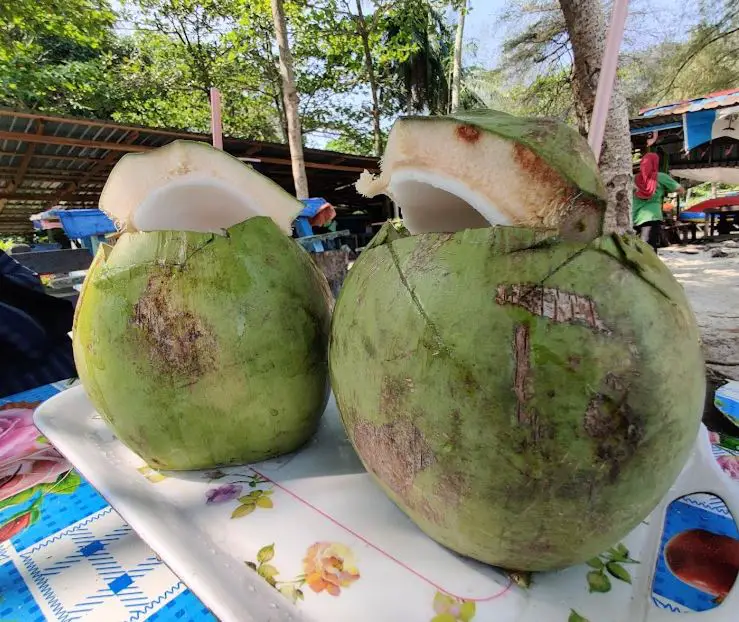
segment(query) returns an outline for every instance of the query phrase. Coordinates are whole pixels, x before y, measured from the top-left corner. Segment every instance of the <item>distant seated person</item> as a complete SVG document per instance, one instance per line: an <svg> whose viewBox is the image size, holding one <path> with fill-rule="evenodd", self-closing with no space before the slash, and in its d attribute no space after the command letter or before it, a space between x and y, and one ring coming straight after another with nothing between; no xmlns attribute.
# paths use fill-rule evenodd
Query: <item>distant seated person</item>
<svg viewBox="0 0 739 622"><path fill-rule="evenodd" d="M53 297L45 293L38 275L23 266L5 253L0 250L0 397L10 395L76 376L71 340L68 335L72 327L74 308L71 302Z"/></svg>
<svg viewBox="0 0 739 622"><path fill-rule="evenodd" d="M662 214L664 199L668 193L677 192L682 195L685 191L680 184L665 173L659 172L659 156L654 153L648 153L643 156L640 166L640 170L635 179L635 190L633 204L633 221L637 234L657 251L660 245L663 215Z"/></svg>

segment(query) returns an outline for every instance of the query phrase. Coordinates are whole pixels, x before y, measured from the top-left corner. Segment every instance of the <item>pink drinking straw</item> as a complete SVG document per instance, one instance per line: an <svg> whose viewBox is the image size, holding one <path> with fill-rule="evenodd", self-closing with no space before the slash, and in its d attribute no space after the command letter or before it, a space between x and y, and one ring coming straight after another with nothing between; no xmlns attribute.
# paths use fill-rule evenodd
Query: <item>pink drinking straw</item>
<svg viewBox="0 0 739 622"><path fill-rule="evenodd" d="M210 94L211 116L211 130L213 146L218 149L223 149L222 125L221 112L221 100L220 91L214 87L210 87Z"/></svg>
<svg viewBox="0 0 739 622"><path fill-rule="evenodd" d="M628 10L628 0L614 0L613 8L610 25L608 30L605 48L588 137L588 141L597 161L599 160L603 141L606 121L614 86L620 48L623 37Z"/></svg>

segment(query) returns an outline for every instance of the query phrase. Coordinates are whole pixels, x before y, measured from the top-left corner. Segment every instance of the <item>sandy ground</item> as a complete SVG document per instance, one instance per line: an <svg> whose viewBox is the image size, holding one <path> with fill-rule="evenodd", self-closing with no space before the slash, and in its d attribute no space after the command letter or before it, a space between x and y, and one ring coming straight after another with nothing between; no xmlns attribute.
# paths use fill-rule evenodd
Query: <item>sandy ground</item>
<svg viewBox="0 0 739 622"><path fill-rule="evenodd" d="M697 246L675 246L659 250L660 256L683 286L692 305L702 333L704 352L707 360L714 361L739 363L739 241L731 241ZM711 366L724 375L739 381L739 365L729 366Z"/></svg>

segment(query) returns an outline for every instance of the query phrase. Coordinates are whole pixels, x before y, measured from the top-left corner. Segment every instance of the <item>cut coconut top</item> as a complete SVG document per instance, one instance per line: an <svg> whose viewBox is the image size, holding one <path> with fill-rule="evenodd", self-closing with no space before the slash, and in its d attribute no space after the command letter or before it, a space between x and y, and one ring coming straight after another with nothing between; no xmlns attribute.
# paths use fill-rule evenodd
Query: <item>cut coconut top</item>
<svg viewBox="0 0 739 622"><path fill-rule="evenodd" d="M128 231L177 230L186 231L222 233L229 228L254 216L269 216L284 232L290 233L293 220L304 207L301 203L272 181L231 155L202 142L179 140L148 152L125 155L114 167L103 189L99 203L100 209Z"/></svg>
<svg viewBox="0 0 739 622"><path fill-rule="evenodd" d="M445 117L403 117L393 125L383 157L380 177L374 177L365 170L357 184L357 190L366 196L388 194L401 208L405 225L411 233L450 232L493 225L521 225L559 229L565 237L592 239L601 233L605 193L592 152L583 138L568 126L548 119L522 119L501 112L488 110Z"/></svg>

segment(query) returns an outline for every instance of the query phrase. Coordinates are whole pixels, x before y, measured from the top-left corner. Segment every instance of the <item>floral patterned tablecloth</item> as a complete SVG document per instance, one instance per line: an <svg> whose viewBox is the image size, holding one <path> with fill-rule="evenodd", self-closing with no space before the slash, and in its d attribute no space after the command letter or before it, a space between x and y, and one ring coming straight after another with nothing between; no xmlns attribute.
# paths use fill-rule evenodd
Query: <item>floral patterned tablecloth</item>
<svg viewBox="0 0 739 622"><path fill-rule="evenodd" d="M140 621L179 622L215 620L208 610L159 559L107 503L49 443L34 426L32 418L35 407L64 388L63 382L0 398L0 621L5 622L27 622L89 620L112 622Z"/></svg>
<svg viewBox="0 0 739 622"><path fill-rule="evenodd" d="M362 467L342 429L334 402L330 402L317 434L301 451L259 464L197 472L161 473L152 469L117 440L80 390L71 390L45 406L37 420L60 447L152 545L224 620L254 619L258 622L301 615L300 620L370 622L540 622L622 622L644 618L633 606L673 612L702 611L718 608L729 592L739 571L739 530L723 500L701 492L678 498L668 506L663 524L661 512L655 512L621 542L584 564L555 573L527 574L504 572L454 555L425 536L383 494ZM735 478L739 459L729 438L711 435L711 451L724 472Z"/></svg>
<svg viewBox="0 0 739 622"><path fill-rule="evenodd" d="M33 408L65 387L60 383L0 399L0 621L87 620L126 621L151 620L187 622L216 619L111 507L49 443L32 424ZM360 584L377 581L372 555L389 558L397 569L389 581L406 586L407 593L426 593L423 603L398 603L393 617L382 619L427 622L482 622L508 618L500 603L520 598L529 576L492 574L500 588L488 594L465 596L448 584L440 585L433 571L408 565L391 546L382 549L341 521L341 509L326 513L306 497L295 496L291 482L279 481L288 461L260 471L248 467L195 473L191 478L202 507L203 523L226 520L240 531L281 534L279 538L257 544L244 563L287 599L300 607L305 598L321 600L323 609L344 611L340 619L351 619L352 595ZM734 579L720 574L706 578L675 562L677 549L736 542L739 537L735 522L719 498L697 494L673 502L668 511L651 593L654 606L676 612L703 611L719 606ZM556 590L557 583L577 575L592 595L607 598L630 584L635 560L631 556L638 545L627 540L588 563L541 580L538 589ZM319 534L322 528L307 524L297 525L293 533L280 528L279 519L271 519L276 504L300 506L335 534L337 525L345 537L318 538L300 545L308 529ZM739 481L739 440L711 434L713 453L722 470ZM172 479L143 465L137 470L155 489ZM571 610L569 621L597 620L590 612ZM336 490L342 488L342 477L354 477L352 473L336 473ZM411 590L414 583L427 586L421 590Z"/></svg>

